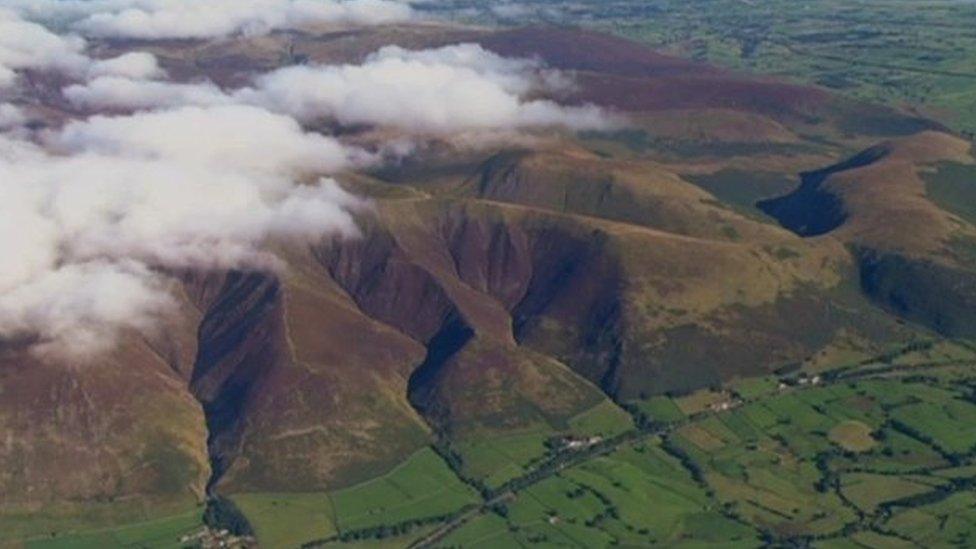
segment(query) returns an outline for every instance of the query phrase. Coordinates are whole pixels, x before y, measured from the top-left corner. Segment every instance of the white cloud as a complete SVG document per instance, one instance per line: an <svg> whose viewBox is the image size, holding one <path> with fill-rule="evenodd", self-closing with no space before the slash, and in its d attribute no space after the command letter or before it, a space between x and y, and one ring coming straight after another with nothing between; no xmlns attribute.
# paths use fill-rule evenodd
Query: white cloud
<svg viewBox="0 0 976 549"><path fill-rule="evenodd" d="M604 112L593 106L566 107L549 100L528 98L533 91L560 91L566 82L533 61L506 59L470 43L429 50L413 51L388 46L368 58L363 65L315 66L292 66L258 77L255 88L237 92L236 97L304 120L333 119L344 125L370 124L428 133L443 133L474 130L517 129L534 126L564 126L576 129L608 126L612 121Z"/></svg>
<svg viewBox="0 0 976 549"><path fill-rule="evenodd" d="M122 77L133 79L152 79L164 77L165 73L160 67L156 56L147 52L128 52L113 58L102 60L94 61L88 69L88 78L93 78L109 76Z"/></svg>
<svg viewBox="0 0 976 549"><path fill-rule="evenodd" d="M21 108L8 103L0 103L0 130L4 130L22 125L27 121L27 117Z"/></svg>
<svg viewBox="0 0 976 549"><path fill-rule="evenodd" d="M383 48L358 65L288 67L256 78L253 87L225 91L211 82L169 82L153 54L131 51L110 59L90 60L82 37L58 34L20 17L43 21L52 28L80 30L91 35L145 38L210 37L296 27L317 22L378 23L410 16L405 4L383 0L0 0L15 11L0 11L0 88L15 83L19 70L58 70L78 80L61 91L74 106L92 110L135 111L131 114L52 122L57 129L6 131L26 124L25 113L12 104L0 103L0 295L0 337L39 337L42 351L62 350L74 355L105 349L121 329L148 329L171 305L164 269L278 268L278 261L268 250L268 240L302 241L330 233L355 234L353 214L364 202L346 193L327 175L373 162L376 156L327 136L305 131L299 123L327 119L343 125L366 125L395 129L402 141L381 143L380 152L406 154L414 135L462 135L471 140L534 127L603 128L614 121L594 106L563 106L548 98L570 89L570 79L535 60L503 58L472 43L414 52L396 47Z"/></svg>
<svg viewBox="0 0 976 549"><path fill-rule="evenodd" d="M140 110L186 106L213 106L229 104L233 102L221 89L211 82L183 83L143 80L113 76L103 76L82 84L73 84L63 90L64 95L73 105L95 109L113 108L117 109Z"/></svg>
<svg viewBox="0 0 976 549"><path fill-rule="evenodd" d="M7 4L13 6L28 17L65 24L87 36L148 39L215 38L239 33L258 34L281 29L294 29L321 23L350 24L380 24L406 20L413 15L407 2L391 0L102 0L79 1L75 0L7 0Z"/></svg>
<svg viewBox="0 0 976 549"><path fill-rule="evenodd" d="M208 166L214 169L293 175L312 172L334 172L351 165L350 151L334 139L317 134L305 133L293 119L254 107L238 105L209 108L187 107L179 109L115 117L97 116L84 121L71 122L48 140L56 149L73 153L91 152L128 158L153 159L163 158L187 164Z"/></svg>
<svg viewBox="0 0 976 549"><path fill-rule="evenodd" d="M8 291L0 293L0 334L10 336L40 337L34 349L39 354L74 360L106 350L111 347L119 330L127 328L147 330L152 328L154 319L172 309L172 302L163 282L143 265L136 261L96 262L74 263L42 271L28 283L19 285Z"/></svg>
<svg viewBox="0 0 976 549"><path fill-rule="evenodd" d="M48 348L64 348L73 353L96 352L121 328L142 328L169 303L157 267L190 268L274 267L276 259L263 248L267 238L310 239L329 232L356 233L351 213L363 203L340 189L331 179L316 175L350 166L356 155L329 138L303 132L292 119L245 106L190 108L74 122L45 138L45 148L0 134L0 242L0 337L39 335Z"/></svg>
<svg viewBox="0 0 976 549"><path fill-rule="evenodd" d="M16 81L17 76L15 72L10 68L0 64L0 89L11 87Z"/></svg>
<svg viewBox="0 0 976 549"><path fill-rule="evenodd" d="M85 41L75 36L59 36L39 24L23 20L10 10L0 8L0 88L12 86L16 79L16 71L26 69L57 70L76 75L84 71L88 64L88 58L84 55Z"/></svg>
<svg viewBox="0 0 976 549"><path fill-rule="evenodd" d="M606 128L617 123L613 116L594 106L563 106L551 100L534 98L540 94L560 94L572 88L572 81L566 74L548 69L538 60L501 57L474 44L460 44L441 48L415 51L392 46L382 48L359 65L291 66L257 77L253 88L224 91L211 82L181 83L114 77L102 77L66 88L63 95L79 107L139 110L187 105L208 106L238 104L255 105L292 116L306 122L327 118L348 126L366 124L428 134L505 130L558 126L574 129Z"/></svg>

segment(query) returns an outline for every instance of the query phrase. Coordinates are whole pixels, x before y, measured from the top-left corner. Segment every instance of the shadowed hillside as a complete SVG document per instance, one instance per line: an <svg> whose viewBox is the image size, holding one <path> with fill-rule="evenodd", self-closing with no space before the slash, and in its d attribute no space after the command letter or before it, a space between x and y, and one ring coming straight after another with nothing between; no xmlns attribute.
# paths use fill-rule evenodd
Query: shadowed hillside
<svg viewBox="0 0 976 549"><path fill-rule="evenodd" d="M948 135L928 132L877 145L833 166L804 174L801 186L789 195L761 202L759 207L801 236L833 235L856 250L862 287L867 295L893 312L950 336L973 337L973 289L976 282L976 260L965 251L976 236L976 228L967 221L942 209L927 196L922 174L942 162L973 163L968 143Z"/></svg>

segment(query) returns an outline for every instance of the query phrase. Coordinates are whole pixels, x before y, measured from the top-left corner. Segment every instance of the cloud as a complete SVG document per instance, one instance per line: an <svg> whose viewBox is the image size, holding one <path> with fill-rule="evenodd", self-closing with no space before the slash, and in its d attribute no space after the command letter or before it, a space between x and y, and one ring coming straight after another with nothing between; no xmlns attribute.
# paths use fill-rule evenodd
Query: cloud
<svg viewBox="0 0 976 549"><path fill-rule="evenodd" d="M10 68L0 64L0 89L11 87L16 81L17 76L15 72Z"/></svg>
<svg viewBox="0 0 976 549"><path fill-rule="evenodd" d="M9 10L0 8L0 89L13 85L16 80L16 71L27 69L52 70L64 71L70 74L80 74L88 65L89 60L84 53L85 41L77 36L59 36L39 24L21 19L18 15Z"/></svg>
<svg viewBox="0 0 976 549"><path fill-rule="evenodd" d="M133 79L154 79L164 77L165 73L159 66L157 58L153 54L146 52L129 52L116 57L92 62L88 69L88 79L109 76L121 77Z"/></svg>
<svg viewBox="0 0 976 549"><path fill-rule="evenodd" d="M285 238L293 242L329 233L356 234L352 214L364 203L340 189L334 181L321 174L354 166L361 154L323 136L303 132L294 120L245 105L209 108L195 107L117 117L100 117L74 122L44 137L43 146L0 134L0 255L6 259L0 265L0 337L39 337L43 348L69 350L73 354L95 352L112 343L112 335L127 328L143 329L168 307L167 281L158 273L161 268L221 269L234 268L277 268L276 258L264 247L269 238Z"/></svg>
<svg viewBox="0 0 976 549"><path fill-rule="evenodd" d="M41 24L23 19L16 11L0 7L0 90L15 85L18 71L30 69L61 72L73 78L90 78L102 76L121 76L140 79L157 78L164 75L154 55L144 52L129 52L112 59L94 61L86 54L87 42L75 34L57 34Z"/></svg>
<svg viewBox="0 0 976 549"><path fill-rule="evenodd" d="M255 87L237 92L237 98L309 121L325 118L350 126L363 124L392 127L418 132L440 134L461 131L527 128L534 126L563 126L575 129L607 127L613 123L608 115L594 106L562 106L550 100L528 98L533 92L559 91L566 86L566 80L531 60L503 58L474 44L462 44L437 49L412 51L393 46L382 48L360 65L298 66L283 68L257 78Z"/></svg>
<svg viewBox="0 0 976 549"><path fill-rule="evenodd" d="M547 69L539 60L504 58L471 43L417 51L384 47L359 64L288 67L255 77L250 88L222 89L210 81L172 82L150 52L127 52L111 59L90 59L85 40L77 35L149 38L209 38L328 22L379 23L410 16L404 3L379 0L0 0L12 10L0 10L0 88L15 84L19 71L55 69L75 80L60 91L73 106L102 113L85 119L63 120L63 105L31 105L31 114L50 123L49 129L27 128L25 112L13 104L0 102L0 299L0 338L37 338L37 350L77 355L98 352L112 345L119 331L151 329L172 307L172 281L162 273L177 269L281 269L268 244L282 240L298 244L330 234L356 235L353 215L366 204L343 190L328 175L369 165L385 154L406 154L425 138L462 135L471 140L537 127L604 128L615 121L595 106L564 106L553 100L573 88L569 75ZM323 120L346 126L364 125L399 131L374 132L387 140L370 153L329 136L303 129ZM26 17L67 33L60 36Z"/></svg>
<svg viewBox="0 0 976 549"><path fill-rule="evenodd" d="M77 106L98 109L112 108L134 110L173 107L184 105L209 106L239 104L255 105L309 122L325 119L347 126L366 125L399 129L408 132L442 135L460 132L496 131L558 126L573 129L603 129L616 125L618 121L608 113L592 105L565 106L539 95L560 95L572 90L572 80L564 73L548 69L538 60L502 57L475 44L459 44L435 49L409 50L394 46L383 47L358 65L291 66L256 77L254 87L224 91L211 82L182 83L115 77L100 77L86 83L69 86L64 91L65 98Z"/></svg>
<svg viewBox="0 0 976 549"><path fill-rule="evenodd" d="M107 109L143 110L186 106L210 106L227 105L234 102L221 89L211 82L183 83L143 80L126 77L112 76L102 76L85 83L70 85L63 90L64 96L75 106L96 109Z"/></svg>
<svg viewBox="0 0 976 549"><path fill-rule="evenodd" d="M27 117L21 108L8 103L0 103L0 130L5 130L19 126L23 124L27 121Z"/></svg>
<svg viewBox="0 0 976 549"><path fill-rule="evenodd" d="M130 38L154 40L161 39L202 39L223 37L235 34L263 34L273 30L294 29L322 23L371 25L407 20L413 15L407 2L390 0L102 0L80 1L76 0L7 0L27 17L69 25L73 29L90 37Z"/></svg>
<svg viewBox="0 0 976 549"><path fill-rule="evenodd" d="M75 360L107 350L115 343L118 331L126 329L152 330L155 319L172 309L173 302L162 280L137 261L75 263L42 271L32 281L0 294L0 334L40 338L33 350L40 355Z"/></svg>
<svg viewBox="0 0 976 549"><path fill-rule="evenodd" d="M185 164L209 166L215 169L293 175L312 172L335 172L353 164L351 151L332 138L312 133L304 133L293 119L250 106L237 105L210 108L190 107L118 117L95 116L87 120L71 122L48 139L48 143L57 150L72 153L91 152L125 158L166 159Z"/></svg>

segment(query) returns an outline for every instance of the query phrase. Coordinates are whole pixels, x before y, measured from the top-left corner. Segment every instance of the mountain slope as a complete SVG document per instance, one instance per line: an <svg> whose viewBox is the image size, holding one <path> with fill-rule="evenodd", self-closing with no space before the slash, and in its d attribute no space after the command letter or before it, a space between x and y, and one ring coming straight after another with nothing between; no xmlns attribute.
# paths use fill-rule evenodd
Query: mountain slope
<svg viewBox="0 0 976 549"><path fill-rule="evenodd" d="M525 435L533 440L532 460L545 453L541 440L578 432L573 419L593 409L621 412L617 405L665 393L683 393L752 376L793 369L823 351L847 345L869 355L934 334L974 336L974 227L926 198L921 173L944 161L970 162L968 144L913 115L839 99L824 90L732 73L659 54L626 41L571 29L492 30L439 24L237 37L213 43L177 41L152 44L168 72L185 81L209 78L222 85L244 85L257 73L302 58L310 62L349 62L392 42L415 48L472 40L505 55L537 56L554 67L576 72L578 86L562 91L568 103L593 102L624 114L629 123L618 130L577 134L562 130L487 137L433 135L410 155L371 171L338 177L346 188L370 200L357 219L360 235L312 242L275 242L282 269L245 271L198 270L168 274L181 312L151 336L126 334L120 347L91 364L37 358L24 342L0 341L0 425L8 435L0 449L0 516L45 511L55 518L10 535L24 538L83 515L84 507L104 503L132 508L127 515L97 517L96 524L131 521L141 507L197 506L205 496L261 492L329 492L378 477L432 443L460 462L459 470L480 482L502 478L473 465L485 452L477 444ZM720 173L731 166L758 176L804 174L795 191L759 203L782 227L691 184L690 173ZM371 150L381 150L391 135L369 127L331 128ZM65 117L69 107L54 104L50 110ZM106 42L106 54L125 46Z"/></svg>
<svg viewBox="0 0 976 549"><path fill-rule="evenodd" d="M967 251L976 240L976 228L965 220L941 209L927 197L922 173L943 162L974 163L969 143L944 133L924 132L910 137L882 143L833 166L804 174L801 186L791 194L762 202L759 206L786 226L803 236L829 235L853 247L859 262L861 284L867 294L894 313L919 322L945 335L973 337L973 291L976 286L976 259Z"/></svg>

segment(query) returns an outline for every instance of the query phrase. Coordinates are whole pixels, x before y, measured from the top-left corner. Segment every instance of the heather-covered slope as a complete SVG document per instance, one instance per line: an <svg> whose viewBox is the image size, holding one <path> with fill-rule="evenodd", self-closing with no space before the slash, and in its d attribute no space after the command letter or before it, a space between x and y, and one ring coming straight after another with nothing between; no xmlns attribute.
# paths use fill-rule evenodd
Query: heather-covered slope
<svg viewBox="0 0 976 549"><path fill-rule="evenodd" d="M206 444L207 431L203 409L186 388L195 346L192 329L194 314L188 312L185 318L168 326L168 332L147 340L135 335L125 337L117 349L90 361L37 359L24 345L5 344L0 352L0 424L4 439L0 452L0 541L75 527L140 521L165 513L184 512L202 504L210 468Z"/></svg>
<svg viewBox="0 0 976 549"><path fill-rule="evenodd" d="M913 136L879 144L833 166L804 174L802 184L794 193L760 203L760 207L787 227L803 236L829 235L851 246L860 266L860 280L865 293L893 312L950 336L972 337L976 333L973 329L974 293L976 286L976 262L970 250L976 238L976 228L966 220L942 209L927 196L923 173L935 170L938 163L953 162L963 164L973 164L969 143L944 133L924 132Z"/></svg>
<svg viewBox="0 0 976 549"><path fill-rule="evenodd" d="M854 316L828 313L832 301L843 308L867 306L838 288L853 275L852 260L840 244L830 240L806 242L780 229L742 217L662 167L650 164L617 163L594 157L506 152L476 167L474 175L440 183L452 200L383 200L378 216L393 226L391 235L410 235L409 242L422 243L424 255L441 257L448 274L465 284L467 295L477 289L493 302L490 330L505 335L498 326L508 324L517 343L557 358L612 395L622 398L713 385L734 375L754 374L798 361L832 340L838 330L858 324ZM868 306L863 313L885 324L883 317Z"/></svg>
<svg viewBox="0 0 976 549"><path fill-rule="evenodd" d="M210 299L200 329L200 349L191 386L207 413L211 452L215 471L213 481L218 487L238 490L313 489L347 484L348 480L381 472L428 441L425 427L406 401L406 380L419 357L422 349L405 337L360 315L319 273L301 271L297 270L285 281L268 275L234 273L223 277L219 292Z"/></svg>

